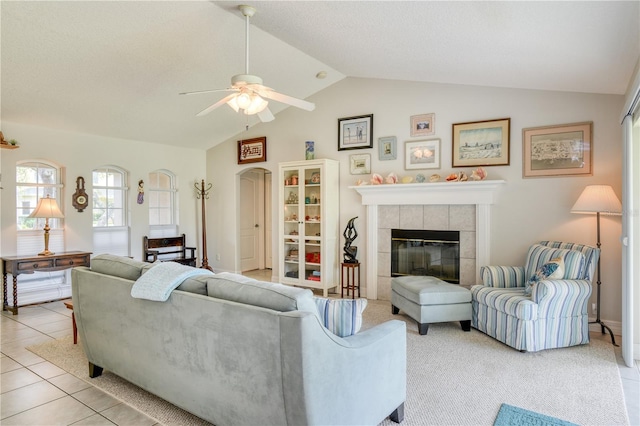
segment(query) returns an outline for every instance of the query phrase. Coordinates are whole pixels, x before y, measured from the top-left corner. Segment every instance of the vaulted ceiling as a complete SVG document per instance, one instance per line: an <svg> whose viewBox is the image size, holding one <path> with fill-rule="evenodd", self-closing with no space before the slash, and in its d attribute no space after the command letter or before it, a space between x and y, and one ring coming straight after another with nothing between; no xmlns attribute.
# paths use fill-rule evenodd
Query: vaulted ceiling
<svg viewBox="0 0 640 426"><path fill-rule="evenodd" d="M307 98L345 77L356 77L624 95L640 55L640 1L585 1L569 2L515 1L511 2L477 1L255 1L257 13L250 21L250 72L263 78L264 84L290 96ZM194 115L225 95L221 93L193 96L178 96L178 92L230 87L232 75L245 73L245 20L237 8L240 2L220 1L1 1L0 5L1 33L1 104L2 120L91 134L207 149L255 124L257 118L242 116L224 105L203 118ZM270 108L276 114L287 106L271 101ZM315 78L321 70L327 73L324 79Z"/></svg>

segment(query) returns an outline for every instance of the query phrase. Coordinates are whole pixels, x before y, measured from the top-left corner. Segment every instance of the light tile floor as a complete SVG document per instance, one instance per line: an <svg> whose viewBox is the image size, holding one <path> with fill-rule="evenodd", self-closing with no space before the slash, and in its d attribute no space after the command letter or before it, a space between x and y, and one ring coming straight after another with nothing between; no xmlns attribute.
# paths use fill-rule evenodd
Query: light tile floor
<svg viewBox="0 0 640 426"><path fill-rule="evenodd" d="M25 349L31 345L72 334L71 313L60 300L37 305L21 307L17 316L5 311L0 317L0 424L8 425L155 425L156 421L88 383L73 376ZM640 367L637 361L634 368L626 367L621 359L620 348L615 348L631 425L640 426ZM245 275L270 282L271 270L249 271ZM592 338L610 340L607 336L592 332ZM616 336L617 342L621 340L621 336Z"/></svg>

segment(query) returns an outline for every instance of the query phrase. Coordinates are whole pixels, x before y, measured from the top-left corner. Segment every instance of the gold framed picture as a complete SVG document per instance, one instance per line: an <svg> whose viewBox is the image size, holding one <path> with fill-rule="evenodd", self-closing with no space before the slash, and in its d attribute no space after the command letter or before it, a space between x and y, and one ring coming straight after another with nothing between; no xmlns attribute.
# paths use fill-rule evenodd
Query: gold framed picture
<svg viewBox="0 0 640 426"><path fill-rule="evenodd" d="M452 166L456 167L509 165L510 125L510 118L461 123L454 123L452 129L453 133L452 138Z"/></svg>

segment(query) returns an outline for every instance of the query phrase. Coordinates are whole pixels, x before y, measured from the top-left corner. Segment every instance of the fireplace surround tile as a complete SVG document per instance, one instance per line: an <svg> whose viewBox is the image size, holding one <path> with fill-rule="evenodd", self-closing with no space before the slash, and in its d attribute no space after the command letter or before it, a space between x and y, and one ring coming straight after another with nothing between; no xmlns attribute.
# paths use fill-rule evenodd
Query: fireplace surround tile
<svg viewBox="0 0 640 426"><path fill-rule="evenodd" d="M468 231L476 231L476 224L475 220L476 216L476 210L475 205L450 205L450 215L449 213L450 220L449 225L451 230Z"/></svg>
<svg viewBox="0 0 640 426"><path fill-rule="evenodd" d="M425 205L423 206L424 225L425 229L438 230L449 230L449 205Z"/></svg>
<svg viewBox="0 0 640 426"><path fill-rule="evenodd" d="M476 233L469 231L460 231L460 258L475 259L476 241Z"/></svg>
<svg viewBox="0 0 640 426"><path fill-rule="evenodd" d="M399 225L398 229L424 229L423 212L423 206L419 205L401 205L399 211Z"/></svg>
<svg viewBox="0 0 640 426"><path fill-rule="evenodd" d="M378 253L391 253L391 228L378 228Z"/></svg>
<svg viewBox="0 0 640 426"><path fill-rule="evenodd" d="M399 215L400 205L382 205L378 207L378 222L379 228L399 228Z"/></svg>

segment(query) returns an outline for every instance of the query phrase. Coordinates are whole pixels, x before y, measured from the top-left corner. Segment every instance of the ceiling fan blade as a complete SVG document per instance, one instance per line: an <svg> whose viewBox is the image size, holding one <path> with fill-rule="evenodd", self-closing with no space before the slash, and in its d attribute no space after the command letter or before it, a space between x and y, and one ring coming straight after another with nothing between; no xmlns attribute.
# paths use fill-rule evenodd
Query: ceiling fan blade
<svg viewBox="0 0 640 426"><path fill-rule="evenodd" d="M198 117L204 116L220 106L224 104L237 95L235 94L237 93L233 93L229 95L228 95L212 105L195 115Z"/></svg>
<svg viewBox="0 0 640 426"><path fill-rule="evenodd" d="M264 97L270 99L283 103L297 107L309 111L313 111L315 108L315 104L307 101L296 98L276 92L266 87L258 91L259 94Z"/></svg>
<svg viewBox="0 0 640 426"><path fill-rule="evenodd" d="M275 119L274 115L272 113L269 109L268 107L263 110L257 114L261 122L269 122Z"/></svg>
<svg viewBox="0 0 640 426"><path fill-rule="evenodd" d="M232 88L229 88L225 89L215 89L198 91L184 92L179 93L179 95L192 95L210 93L219 92L238 91L238 89Z"/></svg>

